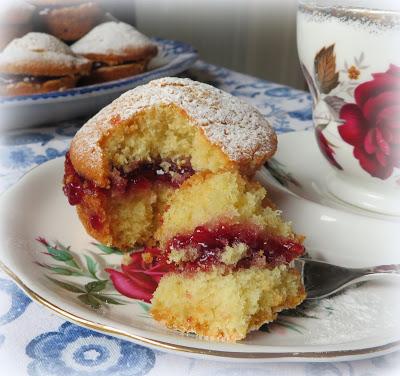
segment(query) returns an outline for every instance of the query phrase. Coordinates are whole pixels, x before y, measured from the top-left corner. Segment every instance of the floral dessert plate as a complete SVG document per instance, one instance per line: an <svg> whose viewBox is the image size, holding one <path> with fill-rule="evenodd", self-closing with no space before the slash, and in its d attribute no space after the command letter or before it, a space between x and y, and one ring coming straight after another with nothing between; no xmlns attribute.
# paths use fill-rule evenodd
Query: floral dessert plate
<svg viewBox="0 0 400 376"><path fill-rule="evenodd" d="M158 78L175 75L189 68L199 58L196 50L191 46L183 42L154 38L159 48L158 55L151 60L147 71L141 74L119 80L74 88L62 91L31 95L12 97L0 97L0 114L2 121L0 130L10 129L20 127L31 127L36 125L73 119L82 116L95 113L124 92L137 86Z"/></svg>
<svg viewBox="0 0 400 376"><path fill-rule="evenodd" d="M126 283L126 292L133 288L146 294L147 285L143 278L144 270L138 262L127 272L121 270L122 255L120 251L94 242L86 233L77 218L74 208L69 206L62 192L63 157L41 164L0 197L0 260L3 268L31 298L69 320L89 328L161 350L195 357L254 362L281 361L333 361L365 358L384 354L400 348L400 308L397 303L398 286L391 280L379 280L366 283L329 299L309 302L294 310L282 312L276 322L251 333L245 340L237 343L218 343L168 330L152 319L149 313L150 303L119 294L110 278L111 271L119 271L120 278L113 283ZM396 223L358 216L313 203L269 186L272 195L288 216L292 218L296 229L306 234L308 251L313 257L348 266L366 266L385 263L400 263L400 254L397 248L400 239ZM263 182L269 179L265 171L260 178Z"/></svg>

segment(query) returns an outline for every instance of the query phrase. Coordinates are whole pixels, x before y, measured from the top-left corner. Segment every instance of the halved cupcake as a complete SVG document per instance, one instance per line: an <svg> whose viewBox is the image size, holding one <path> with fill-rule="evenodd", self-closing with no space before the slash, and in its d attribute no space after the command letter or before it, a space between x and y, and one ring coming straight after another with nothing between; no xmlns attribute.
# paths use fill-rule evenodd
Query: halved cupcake
<svg viewBox="0 0 400 376"><path fill-rule="evenodd" d="M76 54L84 56L93 61L93 69L91 75L84 80L81 84L92 84L110 81L136 75L145 71L149 62L157 53L157 45L150 40L149 38L138 31L131 25L121 22L114 22L113 21L103 23L97 26L70 47Z"/></svg>
<svg viewBox="0 0 400 376"><path fill-rule="evenodd" d="M158 227L167 202L175 190L190 176L199 171L239 170L248 175L253 174L276 150L276 135L266 119L253 107L238 99L211 86L187 79L163 78L129 91L102 110L84 125L74 138L65 165L64 191L72 205L76 205L79 216L89 234L101 242L127 250L136 244L152 244L154 232Z"/></svg>
<svg viewBox="0 0 400 376"><path fill-rule="evenodd" d="M21 38L15 39L9 43L5 49L0 53L0 95L8 96L13 95L26 95L61 90L74 87L77 81L80 77L89 73L91 67L91 63L88 59L74 55L70 48L65 44L56 38L50 35L42 33L31 32Z"/></svg>
<svg viewBox="0 0 400 376"><path fill-rule="evenodd" d="M156 236L172 270L162 277L152 300L151 315L170 328L185 332L192 332L209 339L227 341L235 341L245 338L247 333L276 318L278 311L295 307L305 299L305 292L299 273L291 265L291 261L304 253L303 237L294 234L289 223L282 221L279 211L272 207L265 190L256 182L249 181L236 171L213 173L199 173L186 180L169 202Z"/></svg>

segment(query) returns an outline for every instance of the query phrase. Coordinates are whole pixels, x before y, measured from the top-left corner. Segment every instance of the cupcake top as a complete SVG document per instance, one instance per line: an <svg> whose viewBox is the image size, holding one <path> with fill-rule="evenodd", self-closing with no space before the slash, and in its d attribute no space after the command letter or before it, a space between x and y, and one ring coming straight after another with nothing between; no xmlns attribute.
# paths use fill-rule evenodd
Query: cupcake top
<svg viewBox="0 0 400 376"><path fill-rule="evenodd" d="M58 39L50 35L43 33L31 32L20 38L15 39L9 43L6 47L0 54L0 72L7 74L17 74L39 76L60 76L78 74L89 74L91 63L87 58L76 56L67 45Z"/></svg>
<svg viewBox="0 0 400 376"><path fill-rule="evenodd" d="M190 122L190 126L198 127L211 144L219 147L229 160L249 175L259 167L276 152L277 142L276 135L268 120L255 108L238 98L209 85L188 79L172 77L167 77L155 80L126 92L90 119L77 133L72 142L70 152L72 161L78 173L86 178L94 181L100 186L107 186L109 178L108 157L103 146L105 138L112 137L113 132L140 116L144 110L161 106L169 106L184 114Z"/></svg>
<svg viewBox="0 0 400 376"><path fill-rule="evenodd" d="M129 61L136 61L150 58L156 55L157 51L157 46L146 36L141 33L132 26L122 22L114 22L113 21L103 23L95 27L87 34L71 46L72 51L77 54L82 55L92 60L107 63L111 65L118 64Z"/></svg>

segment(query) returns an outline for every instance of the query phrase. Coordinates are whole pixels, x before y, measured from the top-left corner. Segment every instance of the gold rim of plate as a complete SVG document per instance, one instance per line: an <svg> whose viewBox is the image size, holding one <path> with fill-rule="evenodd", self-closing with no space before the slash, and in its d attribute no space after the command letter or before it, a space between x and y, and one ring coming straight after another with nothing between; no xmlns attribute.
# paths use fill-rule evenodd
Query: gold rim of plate
<svg viewBox="0 0 400 376"><path fill-rule="evenodd" d="M141 336L132 334L126 331L114 328L110 326L100 324L84 318L67 311L57 306L41 296L24 284L20 278L3 263L0 260L0 268L34 301L44 306L62 317L85 327L112 335L114 335L128 339L163 350L175 351L188 354L195 354L223 358L250 359L271 359L292 358L296 359L307 358L337 358L371 354L392 349L393 350L400 345L400 340L379 346L352 350L340 350L321 352L238 352L202 349L179 345L151 339Z"/></svg>

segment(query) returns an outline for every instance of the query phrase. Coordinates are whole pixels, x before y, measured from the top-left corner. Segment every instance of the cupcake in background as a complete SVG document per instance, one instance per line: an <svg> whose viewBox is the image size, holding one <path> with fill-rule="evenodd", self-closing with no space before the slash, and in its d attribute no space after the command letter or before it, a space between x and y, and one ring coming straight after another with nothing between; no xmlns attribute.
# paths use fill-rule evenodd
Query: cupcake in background
<svg viewBox="0 0 400 376"><path fill-rule="evenodd" d="M66 44L53 36L42 33L31 32L21 38L15 39L7 45L5 49L0 53L0 96L27 95L62 90L74 87L79 78L90 73L91 65L91 61L83 57L76 56Z"/></svg>
<svg viewBox="0 0 400 376"><path fill-rule="evenodd" d="M66 42L72 42L77 40L90 31L101 19L104 15L103 11L96 0L92 1L74 0L27 0L38 8L38 21L44 31Z"/></svg>
<svg viewBox="0 0 400 376"><path fill-rule="evenodd" d="M89 59L93 62L93 67L91 75L83 79L82 84L92 84L120 79L142 73L146 70L149 62L157 53L157 45L146 36L141 33L132 26L122 22L105 22L95 27L87 34L71 46L72 51L77 55L81 55Z"/></svg>
<svg viewBox="0 0 400 376"><path fill-rule="evenodd" d="M7 0L1 2L0 11L0 50L4 48L10 41L23 35L32 30L32 18L36 7L22 0Z"/></svg>

